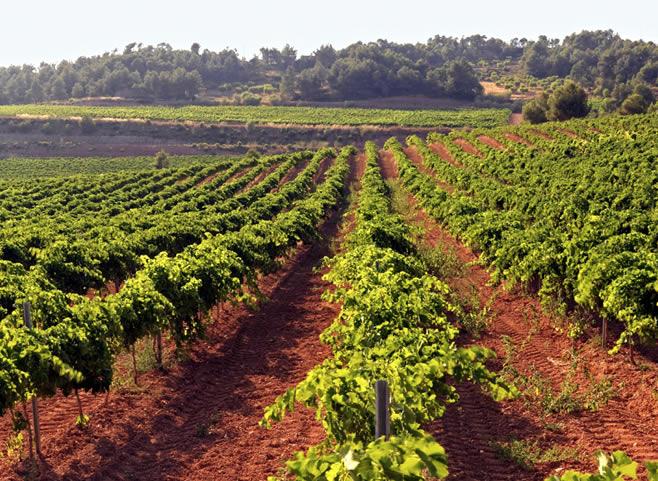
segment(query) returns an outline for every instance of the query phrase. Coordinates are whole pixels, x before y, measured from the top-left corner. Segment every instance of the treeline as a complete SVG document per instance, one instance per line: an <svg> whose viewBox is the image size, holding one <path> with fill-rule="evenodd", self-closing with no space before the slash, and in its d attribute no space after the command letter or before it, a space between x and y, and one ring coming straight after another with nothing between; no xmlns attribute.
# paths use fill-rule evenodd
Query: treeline
<svg viewBox="0 0 658 481"><path fill-rule="evenodd" d="M538 78L553 76L564 78L568 77L589 89L593 94L607 99L606 110L612 110L622 108L624 101L633 96L631 110L637 110L636 104L641 101L639 97L648 98L647 88L658 86L658 46L652 42L624 40L610 30L604 31L586 31L568 36L562 41L541 36L537 41L526 43L521 60L525 72Z"/></svg>
<svg viewBox="0 0 658 481"><path fill-rule="evenodd" d="M541 36L536 42L513 38L510 42L478 35L461 38L435 36L424 43L399 44L382 40L369 43L358 42L338 51L328 44L309 55L301 55L292 47L261 49L260 54L250 59L241 58L235 50L210 51L195 43L189 50L176 50L167 44L148 46L132 43L123 50L92 57L82 57L74 62L64 61L56 65L43 63L37 68L28 65L0 68L0 103L25 103L88 97L119 96L128 98L190 100L207 90L226 90L229 85L266 86L266 92L274 93L284 100L349 100L401 95L419 95L472 99L483 93L473 66L508 60L519 62L527 73L539 77L555 75L569 77L589 87L596 88L606 97L629 95L638 81L655 86L658 73L658 47L652 42L624 40L610 30L573 34L562 41Z"/></svg>

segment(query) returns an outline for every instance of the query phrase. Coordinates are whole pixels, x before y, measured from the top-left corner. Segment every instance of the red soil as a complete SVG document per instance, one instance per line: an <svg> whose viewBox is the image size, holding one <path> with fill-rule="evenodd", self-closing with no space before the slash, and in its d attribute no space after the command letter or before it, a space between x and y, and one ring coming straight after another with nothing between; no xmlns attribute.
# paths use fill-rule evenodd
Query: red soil
<svg viewBox="0 0 658 481"><path fill-rule="evenodd" d="M548 431L540 414L517 400L497 404L473 386L460 386L460 401L449 409L446 415L431 426L448 451L453 479L466 480L497 479L515 479L508 462L496 455L493 443L515 438L537 440L544 450L553 446L574 447L580 452L578 461L539 466L536 472L527 474L523 479L542 480L558 467L568 467L591 470L595 452L600 449L607 451L622 449L639 460L658 459L658 442L655 435L658 431L658 402L653 393L658 389L658 369L656 363L644 358L645 372L629 363L622 355L611 357L593 343L577 344L581 366L585 366L596 381L607 378L613 381L616 396L597 412L584 412L571 415L551 415L547 421L562 425L560 432ZM570 367L570 352L573 346L564 333L556 333L554 322L543 312L537 299L523 294L518 290L506 291L504 287L491 288L488 273L479 265L469 264L463 278L449 280L450 286L465 297L475 289L483 306L490 302L491 323L489 329L477 343L493 349L501 359L505 353L501 337L508 336L519 351L513 366L527 376L537 372L550 381L557 392ZM476 262L477 256L430 219L424 218L430 241L450 247L464 263ZM591 381L579 369L574 380L583 392ZM469 439L463 437L464 432L477 433ZM533 316L537 316L535 325L531 325Z"/></svg>
<svg viewBox="0 0 658 481"><path fill-rule="evenodd" d="M552 141L555 139L554 138L545 132L537 129L531 129L531 131L533 134L538 136L546 140Z"/></svg>
<svg viewBox="0 0 658 481"><path fill-rule="evenodd" d="M319 342L319 334L337 315L340 306L322 301L321 294L329 286L316 269L323 257L330 254L329 239L337 234L340 214L337 210L323 226L323 241L300 247L283 269L262 279L259 285L269 300L256 313L242 305L225 305L214 312L207 340L190 346L189 359L174 366L166 373L154 371L140 376L140 388L113 393L106 407L101 398L83 395L84 408L91 416L90 426L83 431L73 426L77 410L74 399L58 396L41 402L43 460L40 464L41 480L107 479L120 480L260 480L274 474L292 454L322 440L325 433L310 410L299 409L269 431L257 426L265 408L280 394L304 378L306 373L330 354L330 350ZM22 468L5 459L0 459L0 479L20 480L25 474ZM9 420L6 415L0 422L0 439L9 433ZM352 177L364 168L353 160Z"/></svg>
<svg viewBox="0 0 658 481"><path fill-rule="evenodd" d="M275 162L273 165L271 165L265 169L259 174L243 188L240 192L243 192L248 190L255 186L264 180L268 176L276 170L281 165Z"/></svg>
<svg viewBox="0 0 658 481"><path fill-rule="evenodd" d="M394 179L398 177L398 170L392 154L389 150L380 150L378 158L378 162L382 175L384 179ZM406 151L409 149L405 149L405 153Z"/></svg>
<svg viewBox="0 0 658 481"><path fill-rule="evenodd" d="M533 144L526 139L516 134L512 133L504 133L505 137L517 143L522 144L528 146L532 146Z"/></svg>
<svg viewBox="0 0 658 481"><path fill-rule="evenodd" d="M437 143L432 143L428 145L430 149L441 157L445 161L458 168L464 167L455 159L448 150L443 144Z"/></svg>
<svg viewBox="0 0 658 481"><path fill-rule="evenodd" d="M574 377L581 393L592 384L584 369L596 380L606 377L613 382L614 397L596 412L585 411L573 414L542 416L540 410L527 404L521 399L497 403L473 385L458 385L460 400L450 407L443 417L426 426L446 448L449 458L450 479L463 481L542 480L557 468L593 469L594 453L598 450L610 451L622 449L639 460L658 459L658 397L658 367L655 361L645 357L634 367L624 355L610 356L593 342L572 344L564 334L556 331L554 321L543 312L537 299L518 290L507 291L504 286L491 287L489 273L477 263L478 257L418 208L416 222L424 227L426 239L431 245L444 246L448 252L454 252L465 267L465 272L456 278L446 280L454 291L464 299L476 293L482 304L490 307L490 324L482 338L475 341L464 337L461 342L465 344L477 343L493 349L501 359L504 355L503 336L508 336L516 347L518 355L513 358L512 365L527 376L539 372L557 391L570 367L572 348L577 348L580 366ZM554 446L578 449L577 459L555 463L539 464L528 472L496 453L495 443L505 442L512 439L535 440L544 451ZM555 430L546 429L548 423L557 426ZM389 174L394 170L389 167L383 171ZM491 367L501 366L499 361Z"/></svg>
<svg viewBox="0 0 658 481"><path fill-rule="evenodd" d="M472 155L473 155L481 158L485 156L476 148L469 142L465 139L461 138L454 139L454 143L461 147L463 151Z"/></svg>
<svg viewBox="0 0 658 481"><path fill-rule="evenodd" d="M477 137L479 141L493 148L501 151L505 149L504 145L498 141L488 136L484 135L481 135Z"/></svg>
<svg viewBox="0 0 658 481"><path fill-rule="evenodd" d="M318 170L313 177L314 184L318 184L323 179L326 172L333 162L334 158L330 156L326 156L321 162Z"/></svg>
<svg viewBox="0 0 658 481"><path fill-rule="evenodd" d="M409 159L421 172L434 177L433 171L425 165L422 157L415 147L408 147L403 150ZM382 151L382 156L386 156L386 161L382 166L382 168L392 168L387 165L392 163L395 170L393 173L396 178L398 175L393 156L389 151ZM435 179L440 188L451 194L455 190L453 186L437 179ZM385 175L387 178L392 176Z"/></svg>
<svg viewBox="0 0 658 481"><path fill-rule="evenodd" d="M197 188L199 188L211 182L222 173L221 171L212 174L206 177L200 181L194 186Z"/></svg>

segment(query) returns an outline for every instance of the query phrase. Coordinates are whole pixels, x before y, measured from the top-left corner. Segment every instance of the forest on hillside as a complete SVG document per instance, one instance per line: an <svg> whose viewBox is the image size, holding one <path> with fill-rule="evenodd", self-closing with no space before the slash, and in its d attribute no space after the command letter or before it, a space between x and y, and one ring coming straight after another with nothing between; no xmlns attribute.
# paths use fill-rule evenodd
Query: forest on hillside
<svg viewBox="0 0 658 481"><path fill-rule="evenodd" d="M167 100L192 101L204 92L213 91L217 93L239 91L242 104L259 104L263 93L273 95L277 101L302 100L306 101L367 99L392 96L420 95L471 100L483 94L477 71L478 66L493 65L505 61L519 65L519 72L539 78L554 76L572 79L598 95L624 100L639 83L654 88L658 85L658 46L652 42L625 40L611 30L587 31L570 35L561 40L540 36L537 40L515 39L508 41L479 35L457 38L438 35L423 43L400 44L382 40L367 43L359 42L340 50L325 44L309 55L300 55L290 44L282 48L261 48L260 54L249 59L240 56L236 50L210 51L195 43L187 50L178 50L165 43L152 47L132 42L122 50L53 64L0 67L0 104L28 103L75 98L115 96L148 101Z"/></svg>

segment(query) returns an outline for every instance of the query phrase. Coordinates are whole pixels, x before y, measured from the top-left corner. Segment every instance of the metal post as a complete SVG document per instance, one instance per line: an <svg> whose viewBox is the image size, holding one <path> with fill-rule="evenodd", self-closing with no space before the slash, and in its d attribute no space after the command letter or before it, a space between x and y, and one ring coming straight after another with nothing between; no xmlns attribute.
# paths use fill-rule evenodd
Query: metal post
<svg viewBox="0 0 658 481"><path fill-rule="evenodd" d="M390 436L390 394L387 381L383 380L378 380L375 384L376 403L375 418L375 438L378 439L383 435L387 441Z"/></svg>
<svg viewBox="0 0 658 481"><path fill-rule="evenodd" d="M35 440L36 452L39 457L41 455L40 442L40 424L39 420L38 399L35 395L32 399L32 404L33 420ZM23 304L23 315L25 326L29 329L33 329L33 326L31 314L31 303L28 301Z"/></svg>

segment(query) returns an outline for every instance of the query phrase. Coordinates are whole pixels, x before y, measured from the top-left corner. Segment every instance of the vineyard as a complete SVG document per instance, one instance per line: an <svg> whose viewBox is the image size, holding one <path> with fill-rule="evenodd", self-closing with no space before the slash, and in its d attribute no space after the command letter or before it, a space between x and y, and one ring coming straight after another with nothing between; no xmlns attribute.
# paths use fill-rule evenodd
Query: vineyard
<svg viewBox="0 0 658 481"><path fill-rule="evenodd" d="M34 179L48 177L55 177L70 176L78 174L102 174L123 171L142 171L152 168L154 161L152 156L117 157L113 158L101 157L71 158L54 157L50 158L20 158L16 157L3 159L1 161L0 179L14 182L19 179ZM212 156L168 156L169 167L186 167L194 164L213 163L217 158Z"/></svg>
<svg viewBox="0 0 658 481"><path fill-rule="evenodd" d="M511 112L506 109L419 110L364 109L360 108L327 108L271 106L201 106L167 107L162 106L110 107L35 104L33 105L0 105L0 117L77 118L136 120L219 123L284 124L361 126L365 125L431 127L439 125L446 127L490 127L505 124Z"/></svg>
<svg viewBox="0 0 658 481"><path fill-rule="evenodd" d="M167 168L154 168L151 157L3 160L0 176L0 445L0 474L8 480L40 475L45 479L128 479L463 480L612 481L642 477L658 481L658 350L658 116L654 114L544 124L539 127L505 126L509 111L393 111L267 107L96 107L26 105L0 107L0 116L34 115L213 122L471 126L475 129L374 143L273 155L171 157ZM390 437L375 437L375 381L386 380L390 391ZM35 419L29 401L39 399L42 424L40 455L35 454Z"/></svg>

